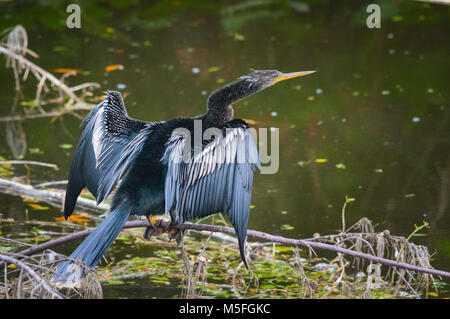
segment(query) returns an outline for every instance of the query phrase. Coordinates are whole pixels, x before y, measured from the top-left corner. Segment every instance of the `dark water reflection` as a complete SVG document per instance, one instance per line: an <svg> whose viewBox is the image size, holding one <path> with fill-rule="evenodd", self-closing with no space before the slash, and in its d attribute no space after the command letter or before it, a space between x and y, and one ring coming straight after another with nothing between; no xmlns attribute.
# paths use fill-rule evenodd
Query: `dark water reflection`
<svg viewBox="0 0 450 319"><path fill-rule="evenodd" d="M280 167L277 175L256 175L254 184L250 228L291 237L309 237L314 233L337 233L341 226L340 213L346 194L357 199L347 210L347 225L365 216L394 234L406 236L425 219L432 227L414 240L436 252L434 267L450 270L450 218L449 214L450 182L450 110L448 90L449 76L448 7L402 1L391 4L384 2L385 14L381 29L368 29L364 24L366 6L350 2L324 5L309 1L302 8L275 1L244 9L245 5L211 2L156 2L152 5L119 5L93 1L85 5L81 31L64 29L65 6L56 1L49 6L43 1L31 5L17 2L0 4L0 30L20 23L29 31L29 47L40 55L39 64L49 70L56 68L77 68L90 73L68 79L71 84L93 81L101 83L101 90L121 88L130 116L150 121L164 120L178 116L192 116L204 112L207 94L219 86L249 72L249 68L260 69L278 69L282 71L319 70L313 75L282 83L235 105L235 112L238 117L255 121L255 127L278 127L280 131ZM66 179L73 151L61 149L60 144L75 144L81 132L78 119L68 115L52 122L48 119L29 120L21 123L27 144L26 159L57 163L60 171L31 170L31 178L34 183ZM0 72L0 116L10 115L14 97L14 80L10 70ZM0 195L0 214L19 220L25 219L25 206L16 198ZM0 156L12 159L14 152L6 141L6 125L0 122ZM60 212L51 209L51 214L31 212L31 218L52 220ZM19 101L34 99L34 83L30 81ZM122 63L124 70L106 73L105 66ZM29 149L39 148L43 154L32 154ZM285 224L293 226L291 230L281 229ZM119 297L114 291L110 297ZM165 296L178 294L172 291Z"/></svg>

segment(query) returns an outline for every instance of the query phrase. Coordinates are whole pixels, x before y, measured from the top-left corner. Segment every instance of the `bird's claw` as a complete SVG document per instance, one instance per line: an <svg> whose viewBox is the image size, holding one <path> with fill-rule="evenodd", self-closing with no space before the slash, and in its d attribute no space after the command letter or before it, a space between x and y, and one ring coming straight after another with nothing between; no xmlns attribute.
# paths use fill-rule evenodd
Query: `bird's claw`
<svg viewBox="0 0 450 319"><path fill-rule="evenodd" d="M150 223L150 226L147 226L143 236L145 239L149 239L151 236L155 235L155 236L159 235L168 231L171 223L171 219L164 216L150 216L148 219Z"/></svg>
<svg viewBox="0 0 450 319"><path fill-rule="evenodd" d="M171 225L169 228L168 233L168 238L170 242L173 239L175 239L178 245L179 245L184 236L184 231Z"/></svg>
<svg viewBox="0 0 450 319"><path fill-rule="evenodd" d="M161 234L167 232L169 241L173 240L174 238L179 245L184 235L184 231L177 228L172 222L171 217L159 216L150 216L149 218L150 226L147 226L143 236L145 239L149 239L150 237L154 235L156 236Z"/></svg>

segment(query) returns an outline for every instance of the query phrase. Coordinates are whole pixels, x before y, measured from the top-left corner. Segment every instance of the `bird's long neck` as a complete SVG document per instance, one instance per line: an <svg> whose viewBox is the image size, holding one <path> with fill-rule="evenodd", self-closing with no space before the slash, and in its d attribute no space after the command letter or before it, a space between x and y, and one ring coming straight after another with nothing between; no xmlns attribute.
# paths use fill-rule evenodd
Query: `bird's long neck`
<svg viewBox="0 0 450 319"><path fill-rule="evenodd" d="M215 91L209 96L207 103L207 113L203 115L203 119L207 121L212 126L221 126L233 119L234 111L232 105L235 102L254 93L253 90L249 89L248 83L243 79L239 79Z"/></svg>

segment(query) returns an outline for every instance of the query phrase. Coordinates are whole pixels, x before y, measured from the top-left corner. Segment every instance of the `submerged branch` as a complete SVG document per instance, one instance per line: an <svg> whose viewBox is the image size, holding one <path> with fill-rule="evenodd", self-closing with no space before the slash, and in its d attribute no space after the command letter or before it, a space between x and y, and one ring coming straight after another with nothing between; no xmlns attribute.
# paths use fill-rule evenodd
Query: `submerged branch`
<svg viewBox="0 0 450 319"><path fill-rule="evenodd" d="M64 199L65 194L63 192L59 192L44 190L39 190L29 185L22 184L12 181L0 178L0 192L21 196L23 195L32 197L37 198L48 203L57 207L62 207ZM103 203L98 205L95 202L95 201L79 197L77 202L77 206L79 209L83 209L94 212L104 212L109 209L109 205Z"/></svg>
<svg viewBox="0 0 450 319"><path fill-rule="evenodd" d="M2 117L0 117L0 122L21 121L31 119L44 118L53 117L57 117L61 116L65 114L70 114L75 115L74 111L83 111L90 110L93 108L89 105L74 105L76 106L66 107L63 108L59 111L53 111L42 113L36 113L21 115L14 115Z"/></svg>

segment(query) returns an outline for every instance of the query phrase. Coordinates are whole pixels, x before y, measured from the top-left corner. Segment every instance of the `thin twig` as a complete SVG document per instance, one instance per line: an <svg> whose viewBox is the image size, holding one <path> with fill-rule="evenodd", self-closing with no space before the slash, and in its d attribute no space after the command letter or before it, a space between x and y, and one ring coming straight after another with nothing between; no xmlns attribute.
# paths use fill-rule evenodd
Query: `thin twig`
<svg viewBox="0 0 450 319"><path fill-rule="evenodd" d="M72 92L73 92L86 88L94 88L92 89L100 88L100 85L98 83L94 82L85 82L87 83L83 83L76 86L71 87Z"/></svg>
<svg viewBox="0 0 450 319"><path fill-rule="evenodd" d="M64 192L59 192L44 190L38 190L29 185L22 184L12 181L0 178L0 191L8 194L12 194L21 196L24 195L40 199L44 201L57 207L62 207L64 198ZM105 212L109 210L109 205L103 203L99 205L96 204L95 201L80 197L79 197L77 201L77 208L84 209L95 212Z"/></svg>
<svg viewBox="0 0 450 319"><path fill-rule="evenodd" d="M31 165L35 165L40 166L53 168L57 169L58 167L57 165L53 164L35 161L21 160L8 160L6 161L0 161L0 165L7 164L18 164Z"/></svg>
<svg viewBox="0 0 450 319"><path fill-rule="evenodd" d="M50 186L59 185L66 185L68 182L68 180L63 180L61 181L53 181L41 183L33 186L35 188L41 188Z"/></svg>

